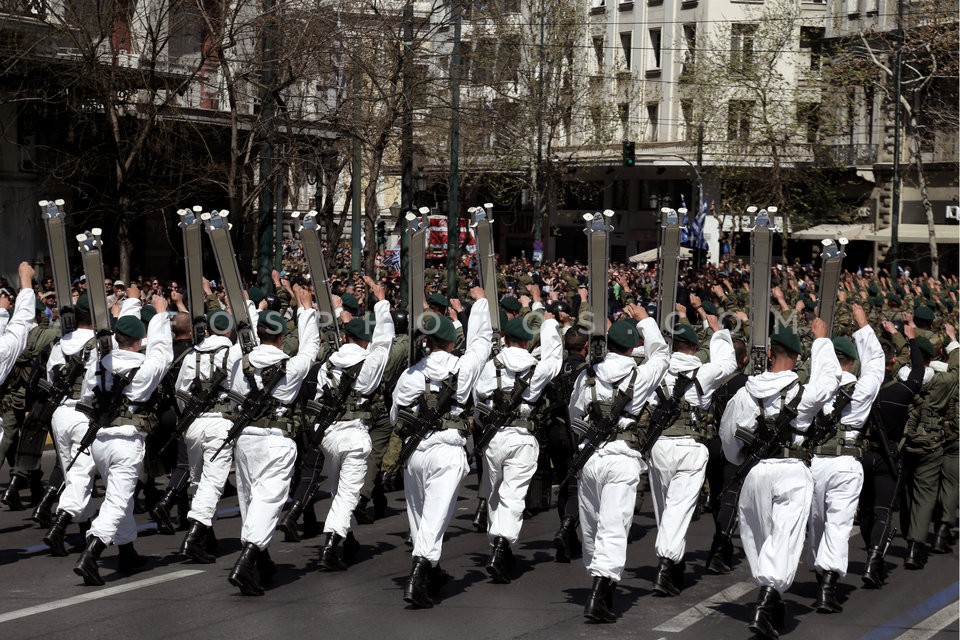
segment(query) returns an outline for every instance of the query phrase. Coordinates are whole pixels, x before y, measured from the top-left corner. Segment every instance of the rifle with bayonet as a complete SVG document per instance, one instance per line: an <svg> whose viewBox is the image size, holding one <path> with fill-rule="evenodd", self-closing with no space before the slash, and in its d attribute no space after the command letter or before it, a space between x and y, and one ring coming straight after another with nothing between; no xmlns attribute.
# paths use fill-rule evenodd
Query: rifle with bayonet
<svg viewBox="0 0 960 640"><path fill-rule="evenodd" d="M770 326L769 316L771 285L772 236L770 215L778 210L774 206L758 211L757 207L751 206L747 210L750 215L754 216L754 226L752 231L750 289L751 345L751 358L753 365L753 375L759 375L767 370L767 355Z"/></svg>
<svg viewBox="0 0 960 640"><path fill-rule="evenodd" d="M328 353L334 353L341 345L341 338L335 314L326 266L322 253L321 241L319 234L318 211L312 210L303 215L299 231L319 311L318 317L322 342L326 345ZM296 220L301 218L300 212L296 211L290 215Z"/></svg>
<svg viewBox="0 0 960 640"><path fill-rule="evenodd" d="M609 234L614 228L608 223L615 213L611 210L605 210L601 213L588 213L583 215L586 225L584 231L588 238L588 258L590 278L588 285L590 317L590 344L588 354L589 361L594 365L603 360L606 354L606 342L608 307L608 294Z"/></svg>
<svg viewBox="0 0 960 640"><path fill-rule="evenodd" d="M476 409L480 417L479 422L482 428L482 432L475 444L476 451L482 452L487 446L496 434L514 418L523 400L523 394L529 388L533 372L532 368L525 376L516 376L511 395L507 401L503 401L502 395L495 393L493 398L494 402L492 407L477 402Z"/></svg>
<svg viewBox="0 0 960 640"><path fill-rule="evenodd" d="M687 390L695 381L695 377L679 374L675 382L672 393L669 397L661 398L651 414L649 422L646 428L639 433L639 451L644 455L648 454L664 431L670 428L681 417L681 404L683 397Z"/></svg>
<svg viewBox="0 0 960 640"><path fill-rule="evenodd" d="M263 416L275 406L270 397L273 391L286 374L285 360L280 363L266 368L261 372L262 387L255 384L255 378L251 375L247 375L249 388L246 396L239 396L232 394L228 394L238 406L232 417L232 426L224 440L211 459L215 460L225 448L232 445L246 427Z"/></svg>
<svg viewBox="0 0 960 640"><path fill-rule="evenodd" d="M482 206L473 207L470 211L474 217L473 225L477 241L478 275L479 286L483 288L490 312L491 327L493 332L492 343L493 354L496 355L500 349L500 340L501 334L497 277L496 255L494 250L492 225L493 221L492 213L493 207L492 203L487 203Z"/></svg>
<svg viewBox="0 0 960 640"><path fill-rule="evenodd" d="M409 273L407 279L408 286L409 314L408 326L409 344L408 367L414 365L421 357L421 342L418 338L419 332L423 328L425 300L425 268L426 246L429 230L426 218L429 213L429 208L422 206L418 212L408 211L405 216L406 222L405 231L409 236Z"/></svg>
<svg viewBox="0 0 960 640"><path fill-rule="evenodd" d="M199 345L207 334L207 326L205 310L205 296L203 290L202 259L202 235L201 231L202 223L200 217L202 207L195 206L191 209L182 209L177 212L180 217L179 225L183 232L184 254L186 269L189 309L191 317L193 345Z"/></svg>
<svg viewBox="0 0 960 640"><path fill-rule="evenodd" d="M236 323L236 331L241 348L244 354L250 353L256 344L252 323L243 294L243 287L230 234L231 225L227 220L229 212L225 210L202 213L200 217L206 223L206 227L225 288L228 302Z"/></svg>
<svg viewBox="0 0 960 640"><path fill-rule="evenodd" d="M661 231L662 237L659 251L658 276L658 289L657 320L663 335L670 345L674 332L674 323L670 320L674 318L677 297L677 287L679 280L680 242L681 226L680 215L685 215L687 211L683 207L678 211L665 207L661 209Z"/></svg>
<svg viewBox="0 0 960 640"><path fill-rule="evenodd" d="M419 412L415 413L406 408L398 408L398 421L400 425L397 430L399 436L404 440L399 456L399 465L404 465L421 441L433 432L442 428L443 416L448 413L456 398L457 386L457 374L453 373L442 382L440 390L436 396L436 402L431 406L427 406L426 398L421 396Z"/></svg>

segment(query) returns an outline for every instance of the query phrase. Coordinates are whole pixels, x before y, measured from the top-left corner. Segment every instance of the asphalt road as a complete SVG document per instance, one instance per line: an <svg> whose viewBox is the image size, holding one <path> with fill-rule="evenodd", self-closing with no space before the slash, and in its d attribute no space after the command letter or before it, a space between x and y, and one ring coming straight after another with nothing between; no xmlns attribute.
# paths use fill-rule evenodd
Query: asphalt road
<svg viewBox="0 0 960 640"><path fill-rule="evenodd" d="M279 568L276 582L262 598L241 597L225 578L239 552L240 521L234 497L223 501L216 531L222 543L216 565L186 564L176 552L182 536L158 536L146 516L137 516L142 532L136 548L157 558L146 570L131 576L116 575L116 550L108 549L101 564L106 587L85 587L71 569L78 556L51 558L40 540L44 533L29 521L29 512L0 511L0 638L29 639L135 638L141 640L188 638L234 639L322 637L329 638L521 638L551 640L559 638L724 639L750 638L746 625L757 593L739 548L737 569L729 576L704 575L703 566L712 535L709 517L694 522L687 540L687 586L678 598L654 597L650 588L656 562L653 545L656 534L649 498L635 521L625 574L614 601L620 620L612 625L590 624L581 615L591 582L581 562L555 563L551 538L558 523L555 511L542 512L525 521L516 553L521 576L508 585L492 585L482 568L487 556L486 538L471 528L476 492L476 476L467 477L444 547L442 565L453 576L433 610L410 610L402 602L402 588L410 566L410 550L404 543L406 520L401 492L389 493L388 516L372 525L358 527L357 536L363 546L357 563L344 573L319 573L316 563L321 539L315 537L294 545L276 537L270 551ZM880 591L862 590L859 578L865 555L859 535L852 537L850 574L843 582L844 613L820 616L810 608L816 589L815 575L804 560L794 585L785 598L787 619L784 636L799 638L893 640L951 639L958 637L958 566L956 554L932 557L924 571L903 570L904 542L899 539L889 555L890 583ZM329 503L321 501L317 508L321 520ZM67 541L78 541L76 526Z"/></svg>

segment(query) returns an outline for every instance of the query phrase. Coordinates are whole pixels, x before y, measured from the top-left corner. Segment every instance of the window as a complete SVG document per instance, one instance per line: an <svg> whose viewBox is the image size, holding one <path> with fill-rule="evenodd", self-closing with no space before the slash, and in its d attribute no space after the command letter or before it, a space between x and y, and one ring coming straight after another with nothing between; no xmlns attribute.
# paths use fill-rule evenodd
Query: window
<svg viewBox="0 0 960 640"><path fill-rule="evenodd" d="M650 29L649 32L650 42L655 66L652 68L661 69L661 38L662 34L661 29L657 28L655 29Z"/></svg>
<svg viewBox="0 0 960 640"><path fill-rule="evenodd" d="M460 67L461 78L463 82L468 83L470 82L470 73L473 51L473 46L471 42L463 41L465 42L461 42Z"/></svg>
<svg viewBox="0 0 960 640"><path fill-rule="evenodd" d="M520 62L520 41L518 36L514 35L510 35L505 37L500 46L500 53L498 62L499 80L505 82L511 82L516 83L518 80L518 73Z"/></svg>
<svg viewBox="0 0 960 640"><path fill-rule="evenodd" d="M694 123L694 103L690 100L682 100L681 105L682 125L683 129L679 138L685 141L693 141L695 138L694 132L695 128Z"/></svg>
<svg viewBox="0 0 960 640"><path fill-rule="evenodd" d="M819 103L799 103L797 107L797 122L798 126L804 133L806 142L812 144L817 142L819 126Z"/></svg>
<svg viewBox="0 0 960 640"><path fill-rule="evenodd" d="M731 48L730 67L733 72L748 73L753 64L754 60L754 39L757 27L753 24L736 23L731 26Z"/></svg>
<svg viewBox="0 0 960 640"><path fill-rule="evenodd" d="M646 134L646 142L658 142L658 130L659 126L658 117L658 105L654 103L646 106L648 121L648 126Z"/></svg>
<svg viewBox="0 0 960 640"><path fill-rule="evenodd" d="M749 101L741 101L733 100L728 103L728 141L747 142L750 136L750 124L753 107L753 103Z"/></svg>
<svg viewBox="0 0 960 640"><path fill-rule="evenodd" d="M867 14L874 14L878 13L878 0L865 0L864 9Z"/></svg>
<svg viewBox="0 0 960 640"><path fill-rule="evenodd" d="M473 70L472 81L477 84L490 84L493 80L493 70L497 62L496 53L496 43L494 40L485 38L478 42L474 56L475 62Z"/></svg>
<svg viewBox="0 0 960 640"><path fill-rule="evenodd" d="M631 57L632 49L632 32L622 32L620 35L621 46L622 50L625 68L629 71L631 69L632 55Z"/></svg>
<svg viewBox="0 0 960 640"><path fill-rule="evenodd" d="M809 68L811 71L820 72L821 66L823 39L825 30L821 27L814 27L802 26L800 32L800 47L801 51L809 56Z"/></svg>
<svg viewBox="0 0 960 640"><path fill-rule="evenodd" d="M848 15L854 16L859 14L859 0L845 0L846 11Z"/></svg>
<svg viewBox="0 0 960 640"><path fill-rule="evenodd" d="M596 68L598 73L602 73L604 68L604 40L603 36L593 36L592 40L594 51L596 58Z"/></svg>

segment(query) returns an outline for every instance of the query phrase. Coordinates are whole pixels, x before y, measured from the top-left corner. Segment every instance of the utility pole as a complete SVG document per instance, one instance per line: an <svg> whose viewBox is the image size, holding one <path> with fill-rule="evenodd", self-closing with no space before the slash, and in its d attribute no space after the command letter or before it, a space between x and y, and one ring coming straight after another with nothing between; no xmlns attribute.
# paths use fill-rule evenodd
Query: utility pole
<svg viewBox="0 0 960 640"><path fill-rule="evenodd" d="M447 234L447 297L457 297L458 254L459 234L459 127L461 56L461 35L462 21L460 0L451 0L451 10L453 17L453 47L450 71L451 115L450 146L450 168L448 198Z"/></svg>
<svg viewBox="0 0 960 640"><path fill-rule="evenodd" d="M403 111L401 129L401 187L400 218L398 226L401 238L400 285L401 307L407 308L409 304L408 280L409 276L409 240L406 230L405 214L414 208L413 197L413 116L410 98L412 88L411 61L413 42L413 7L412 0L406 0L403 12L403 58L401 70L401 80ZM408 309L412 317L415 310Z"/></svg>
<svg viewBox="0 0 960 640"><path fill-rule="evenodd" d="M538 69L536 121L537 128L534 191L534 228L533 233L535 250L542 250L542 200L543 196L542 163L543 131L543 67L545 62L544 53L545 9L543 0L540 2L540 26L538 57Z"/></svg>
<svg viewBox="0 0 960 640"><path fill-rule="evenodd" d="M274 230L272 222L274 214L273 207L274 199L272 174L274 170L273 145L276 106L274 101L273 90L275 79L275 42L276 18L274 0L263 0L265 17L261 41L262 55L261 82L261 127L259 149L259 180L262 188L259 199L258 218L258 247L257 258L258 284L262 287L268 286L271 281L271 275Z"/></svg>
<svg viewBox="0 0 960 640"><path fill-rule="evenodd" d="M275 191L274 236L274 254L273 267L277 272L282 271L283 241L283 173L278 170L275 185ZM281 158L281 166L284 166L282 162L284 155L284 149L282 144L279 149L279 153Z"/></svg>
<svg viewBox="0 0 960 640"><path fill-rule="evenodd" d="M901 135L901 81L902 49L904 37L903 28L903 0L897 0L897 24L895 46L894 79L894 137L891 215L891 243L889 251L890 257L890 277L895 280L897 276L897 263L899 259L899 227L901 199L900 157Z"/></svg>
<svg viewBox="0 0 960 640"><path fill-rule="evenodd" d="M352 195L351 238L351 270L357 273L361 268L361 236L362 232L361 217L362 208L361 203L361 165L360 120L360 97L361 79L358 71L355 67L353 82L354 103L353 114L355 134L352 143L351 188Z"/></svg>
<svg viewBox="0 0 960 640"><path fill-rule="evenodd" d="M702 123L698 126L697 139L697 149L696 164L697 186L698 191L695 215L698 217L703 206L702 182L700 178L702 174L703 160L704 129ZM698 237L695 258L695 263L698 268L701 264L701 249L700 247L701 241Z"/></svg>

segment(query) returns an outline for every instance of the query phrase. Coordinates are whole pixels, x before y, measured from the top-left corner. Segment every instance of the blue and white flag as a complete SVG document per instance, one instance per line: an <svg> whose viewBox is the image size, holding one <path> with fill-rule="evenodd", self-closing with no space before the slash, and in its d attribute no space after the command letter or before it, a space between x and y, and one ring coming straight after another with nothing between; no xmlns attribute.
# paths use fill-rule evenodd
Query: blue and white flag
<svg viewBox="0 0 960 640"><path fill-rule="evenodd" d="M693 248L707 250L707 242L704 233L704 228L706 220L708 208L708 202L704 201L701 205L701 209L689 226L690 241Z"/></svg>

